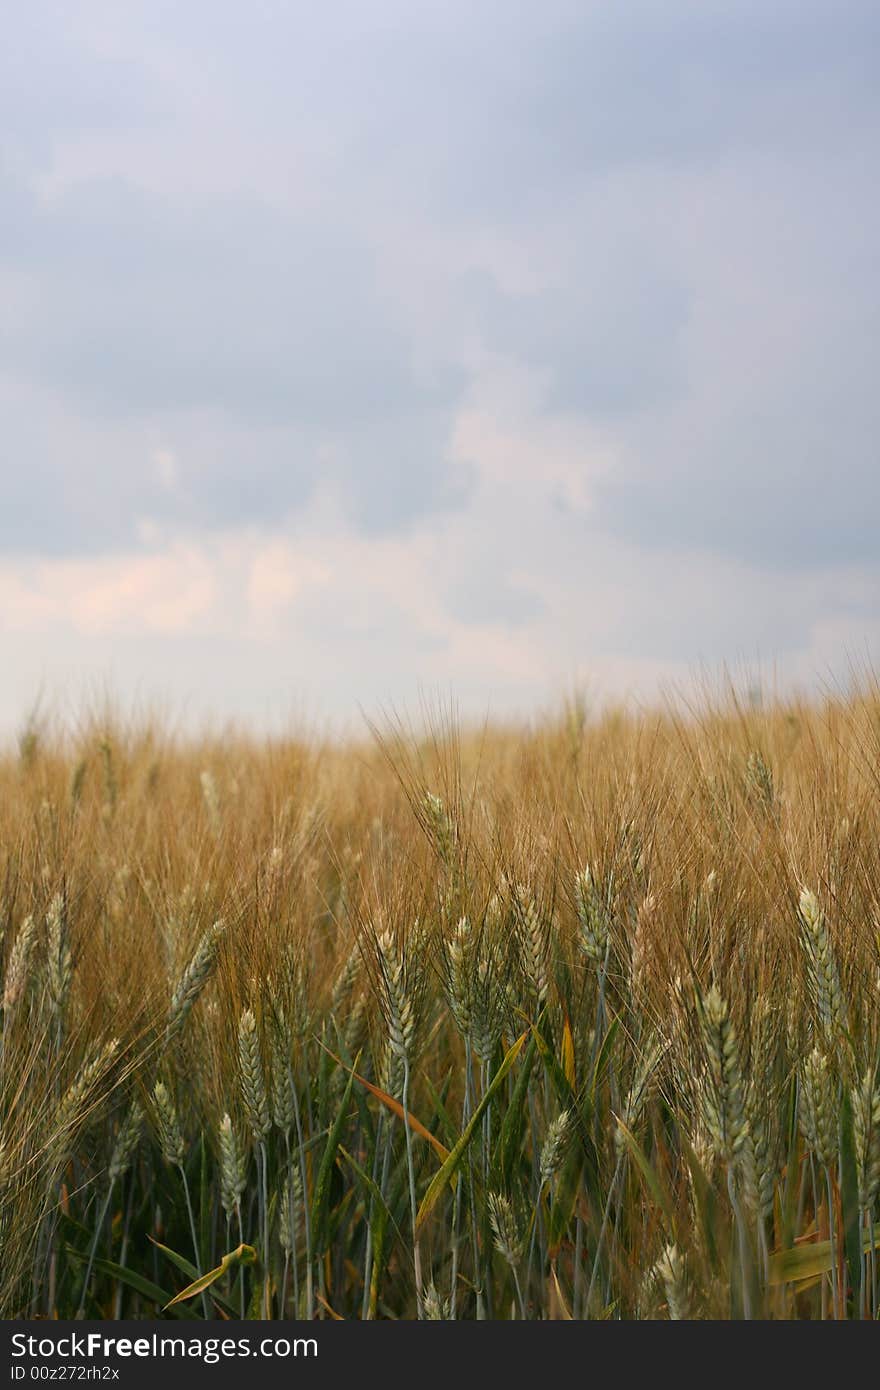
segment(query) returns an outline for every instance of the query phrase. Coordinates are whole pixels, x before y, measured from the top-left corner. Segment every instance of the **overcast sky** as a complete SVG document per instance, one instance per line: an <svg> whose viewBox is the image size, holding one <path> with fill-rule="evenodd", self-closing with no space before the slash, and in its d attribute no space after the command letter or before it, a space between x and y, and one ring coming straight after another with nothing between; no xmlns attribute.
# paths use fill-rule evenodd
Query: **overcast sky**
<svg viewBox="0 0 880 1390"><path fill-rule="evenodd" d="M161 698L178 713L274 721L292 712L340 722L437 692L473 715L533 711L581 680L599 694L647 697L707 666L774 664L781 681L808 684L880 654L880 388L879 8L874 0L605 3L373 0L300 4L234 0L55 4L32 0L7 12L0 71L0 728L13 728L39 690L55 706L110 688L124 700Z"/></svg>

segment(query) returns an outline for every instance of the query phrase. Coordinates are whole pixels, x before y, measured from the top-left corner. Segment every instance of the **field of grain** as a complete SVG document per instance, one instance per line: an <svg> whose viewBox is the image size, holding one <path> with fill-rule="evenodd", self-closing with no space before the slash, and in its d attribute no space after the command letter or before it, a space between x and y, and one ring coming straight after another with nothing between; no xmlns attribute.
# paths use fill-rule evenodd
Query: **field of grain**
<svg viewBox="0 0 880 1390"><path fill-rule="evenodd" d="M527 729L459 730L443 719L419 739L389 727L357 747L230 735L200 741L102 719L64 735L34 726L0 760L0 914L3 990L0 1071L0 1309L4 1316L188 1318L877 1318L880 1301L875 1220L880 1179L880 696L868 689L853 698L752 707L730 697L690 715L609 713L590 718L578 704Z"/></svg>

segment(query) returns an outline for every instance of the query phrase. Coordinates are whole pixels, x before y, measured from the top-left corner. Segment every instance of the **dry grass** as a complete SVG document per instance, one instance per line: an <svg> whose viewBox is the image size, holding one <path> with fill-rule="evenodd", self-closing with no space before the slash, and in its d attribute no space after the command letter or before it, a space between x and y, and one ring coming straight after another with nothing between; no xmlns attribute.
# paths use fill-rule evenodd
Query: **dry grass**
<svg viewBox="0 0 880 1390"><path fill-rule="evenodd" d="M201 1295L178 1302L167 1316L876 1317L879 1291L873 1249L880 1157L880 945L880 699L870 691L848 700L742 709L733 700L686 720L660 715L549 718L533 731L461 735L448 726L422 742L394 733L360 748L245 740L174 741L157 728L88 727L66 740L34 732L0 763L0 914L4 987L0 1092L0 1280L3 1315L159 1316L164 1303L240 1245L247 1247Z"/></svg>

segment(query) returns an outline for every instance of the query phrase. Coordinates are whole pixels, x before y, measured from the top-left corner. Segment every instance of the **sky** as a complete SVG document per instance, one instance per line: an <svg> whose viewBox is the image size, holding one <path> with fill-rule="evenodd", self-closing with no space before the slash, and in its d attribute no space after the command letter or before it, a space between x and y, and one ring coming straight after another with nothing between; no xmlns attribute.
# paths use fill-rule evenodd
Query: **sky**
<svg viewBox="0 0 880 1390"><path fill-rule="evenodd" d="M880 195L878 185L880 7L848 0L665 0L648 3L390 0L313 3L31 1L7 13L0 78L0 730L16 728L36 700L63 713L104 692L128 705L158 702L186 721L234 719L265 728L293 718L348 729L367 715L440 697L469 718L530 716L580 686L594 698L648 701L724 664L809 690L880 656L880 389Z"/></svg>

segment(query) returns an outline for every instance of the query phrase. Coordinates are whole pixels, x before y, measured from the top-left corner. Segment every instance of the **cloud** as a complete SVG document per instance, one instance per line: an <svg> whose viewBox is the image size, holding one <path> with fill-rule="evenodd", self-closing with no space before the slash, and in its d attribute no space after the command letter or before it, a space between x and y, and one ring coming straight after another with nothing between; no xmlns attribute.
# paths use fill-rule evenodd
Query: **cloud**
<svg viewBox="0 0 880 1390"><path fill-rule="evenodd" d="M175 454L170 449L156 449L153 454L153 461L158 481L162 489L167 492L174 492L178 484L178 466Z"/></svg>
<svg viewBox="0 0 880 1390"><path fill-rule="evenodd" d="M39 2L16 14L0 62L0 417L0 623L20 663L18 683L81 659L202 688L209 660L237 666L212 697L256 708L260 682L309 681L320 706L339 711L419 685L452 682L471 699L527 708L582 669L610 684L652 687L703 660L778 654L794 673L877 636L880 409L872 375L880 286L876 268L880 205L873 176L880 112L874 70L880 16L869 2L602 4L339 4L327 10L272 4L87 3L68 10Z"/></svg>
<svg viewBox="0 0 880 1390"><path fill-rule="evenodd" d="M450 491L444 469L445 432L455 379L451 368L431 374L414 369L405 326L378 285L372 251L340 223L279 214L252 201L217 201L193 208L168 207L119 178L83 183L46 202L31 194L6 247L12 311L0 326L0 367L11 391L50 394L57 412L79 417L81 429L124 434L129 461L73 460L65 453L44 468L78 474L81 486L114 492L114 510L160 505L142 453L131 459L132 443L150 426L171 437L201 434L174 509L184 519L224 525L235 515L257 520L303 502L314 484L317 449L330 443L353 504L367 524L381 524L374 503L377 484L385 499L386 524L401 524L425 505L437 506ZM226 448L205 458L204 439L221 434L250 436L246 451ZM46 447L26 412L17 444L33 453ZM61 519L49 513L46 530L58 529ZM39 500L48 511L52 493Z"/></svg>
<svg viewBox="0 0 880 1390"><path fill-rule="evenodd" d="M171 634L185 634L209 614L216 600L216 578L205 555L196 547L175 546L159 554L104 557L94 560L32 561L28 564L0 565L0 628L9 633L38 630L50 632L62 625L81 635L141 632Z"/></svg>
<svg viewBox="0 0 880 1390"><path fill-rule="evenodd" d="M110 671L114 687L129 699L134 691L158 691L194 713L263 716L306 704L322 721L351 726L362 707L373 714L394 704L416 710L423 693L457 698L466 714L529 712L580 680L598 695L655 697L666 683L691 686L702 670L726 661L754 667L780 660L786 683L812 681L880 649L875 573L861 565L781 575L703 550L670 557L600 534L583 512L560 508L551 484L541 493L530 474L499 479L476 456L479 484L472 507L418 523L404 535L369 535L354 527L331 492L315 499L284 534L239 529L163 544L148 556L132 554L88 560L8 560L0 565L0 631L15 680L0 699L0 725L15 718L24 671L30 672L30 688L69 689L79 669Z"/></svg>

